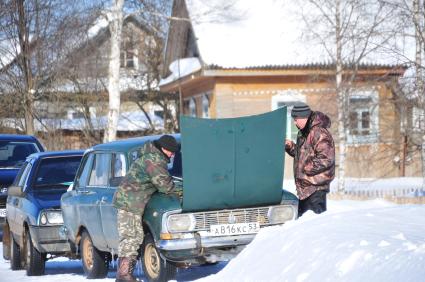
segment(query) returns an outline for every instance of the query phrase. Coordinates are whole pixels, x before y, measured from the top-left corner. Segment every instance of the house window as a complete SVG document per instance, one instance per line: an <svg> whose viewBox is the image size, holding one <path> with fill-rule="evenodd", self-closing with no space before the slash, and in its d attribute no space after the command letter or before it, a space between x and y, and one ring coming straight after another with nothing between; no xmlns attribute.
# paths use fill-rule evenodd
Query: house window
<svg viewBox="0 0 425 282"><path fill-rule="evenodd" d="M296 141L298 132L298 129L292 119L291 114L293 107L294 106L296 102L295 101L293 102L278 102L278 108L280 108L286 106L287 108L287 117L286 134L286 138L291 140Z"/></svg>
<svg viewBox="0 0 425 282"><path fill-rule="evenodd" d="M123 68L136 68L136 59L137 61L136 51L138 50L132 49L128 50L125 50L121 51L120 56L120 66Z"/></svg>
<svg viewBox="0 0 425 282"><path fill-rule="evenodd" d="M378 95L376 91L355 91L349 100L348 123L348 143L359 143L376 142L378 137L378 108L377 103Z"/></svg>
<svg viewBox="0 0 425 282"><path fill-rule="evenodd" d="M302 92L298 90L289 89L280 91L278 92L280 93L272 97L272 111L279 108L285 106L287 107L286 130L286 139L289 139L296 142L298 132L298 128L295 125L291 116L291 112L294 105L298 102L306 102L306 98Z"/></svg>
<svg viewBox="0 0 425 282"><path fill-rule="evenodd" d="M67 112L67 118L70 119L82 119L86 117L85 110L83 107L74 107L76 108L68 109ZM96 118L96 108L94 107L89 107L89 114L92 119Z"/></svg>
<svg viewBox="0 0 425 282"><path fill-rule="evenodd" d="M209 118L209 107L210 103L209 100L209 96L210 95L206 94L202 96L202 117L205 118Z"/></svg>
<svg viewBox="0 0 425 282"><path fill-rule="evenodd" d="M189 116L195 117L197 116L196 113L196 102L194 98L191 98L189 102Z"/></svg>

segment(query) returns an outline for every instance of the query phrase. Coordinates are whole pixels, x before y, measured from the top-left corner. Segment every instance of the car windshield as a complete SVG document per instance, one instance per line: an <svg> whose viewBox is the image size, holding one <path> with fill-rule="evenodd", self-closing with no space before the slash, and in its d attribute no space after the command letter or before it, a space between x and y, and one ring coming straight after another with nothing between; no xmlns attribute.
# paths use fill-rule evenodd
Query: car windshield
<svg viewBox="0 0 425 282"><path fill-rule="evenodd" d="M80 156L71 156L69 157L63 157L47 158L42 160L39 166L36 174L35 183L35 188L38 189L48 187L68 187L73 181L82 157Z"/></svg>
<svg viewBox="0 0 425 282"><path fill-rule="evenodd" d="M38 152L38 150L35 143L27 142L5 141L0 141L0 168L17 168L21 166L25 161L26 157L33 153Z"/></svg>

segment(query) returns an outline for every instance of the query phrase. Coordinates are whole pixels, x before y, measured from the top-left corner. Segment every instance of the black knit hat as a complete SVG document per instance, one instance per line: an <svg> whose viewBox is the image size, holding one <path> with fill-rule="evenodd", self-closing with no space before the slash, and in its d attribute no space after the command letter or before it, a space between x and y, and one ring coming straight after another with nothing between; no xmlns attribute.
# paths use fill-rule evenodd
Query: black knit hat
<svg viewBox="0 0 425 282"><path fill-rule="evenodd" d="M291 114L292 118L307 118L310 116L311 112L311 111L310 107L306 104L302 102L297 102L292 109Z"/></svg>
<svg viewBox="0 0 425 282"><path fill-rule="evenodd" d="M176 140L173 136L167 135L163 135L157 140L157 144L161 147L171 152L175 153L179 151L180 147Z"/></svg>

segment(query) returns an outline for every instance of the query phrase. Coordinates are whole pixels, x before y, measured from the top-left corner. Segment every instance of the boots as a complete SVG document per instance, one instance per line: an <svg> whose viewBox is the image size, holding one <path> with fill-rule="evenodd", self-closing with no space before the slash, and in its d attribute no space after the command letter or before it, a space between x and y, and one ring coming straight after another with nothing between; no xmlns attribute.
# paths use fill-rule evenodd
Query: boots
<svg viewBox="0 0 425 282"><path fill-rule="evenodd" d="M121 257L119 259L116 278L115 282L138 282L138 280L133 276L133 272L135 268L137 261L138 260L134 257Z"/></svg>

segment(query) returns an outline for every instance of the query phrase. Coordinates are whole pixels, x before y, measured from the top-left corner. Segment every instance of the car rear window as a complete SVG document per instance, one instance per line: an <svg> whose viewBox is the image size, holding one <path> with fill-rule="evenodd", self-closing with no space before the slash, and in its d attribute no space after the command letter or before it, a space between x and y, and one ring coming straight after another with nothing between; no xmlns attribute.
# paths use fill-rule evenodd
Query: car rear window
<svg viewBox="0 0 425 282"><path fill-rule="evenodd" d="M0 141L0 167L20 167L28 156L31 154L39 151L35 143L27 142L5 141Z"/></svg>
<svg viewBox="0 0 425 282"><path fill-rule="evenodd" d="M47 158L42 160L37 170L35 181L35 189L40 188L46 187L69 186L73 181L81 160L82 156L73 156L69 157Z"/></svg>

